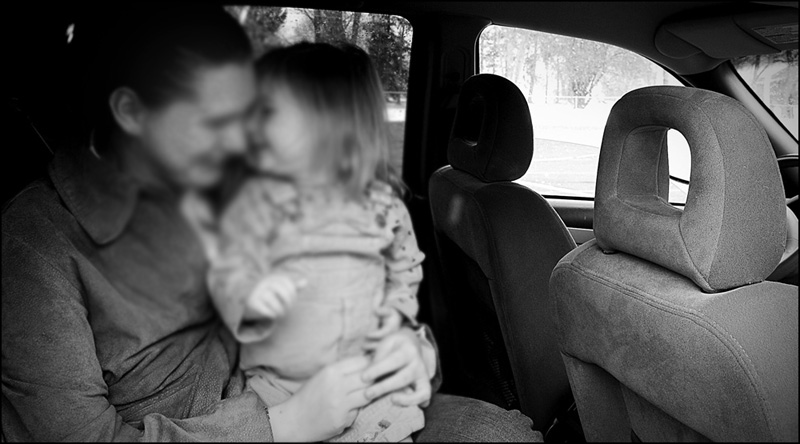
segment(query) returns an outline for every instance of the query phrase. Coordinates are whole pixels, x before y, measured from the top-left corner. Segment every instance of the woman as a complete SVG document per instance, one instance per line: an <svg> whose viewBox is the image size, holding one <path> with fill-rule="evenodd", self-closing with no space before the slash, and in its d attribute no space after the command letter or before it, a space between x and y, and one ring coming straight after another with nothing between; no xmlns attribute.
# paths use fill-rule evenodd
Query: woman
<svg viewBox="0 0 800 444"><path fill-rule="evenodd" d="M435 369L426 368L424 356L434 352L422 333L405 328L381 341L380 359L351 358L326 366L285 402L268 410L255 394L245 390L235 342L218 321L203 283L207 264L200 242L179 211L183 194L218 185L226 160L246 151L246 119L255 99L255 82L248 39L237 23L221 9L158 7L156 11L117 10L115 16L132 25L113 23L115 37L102 40L113 47L94 51L107 57L89 68L92 138L87 147L58 151L45 177L33 183L6 207L2 222L2 350L3 435L6 440L89 441L133 440L154 441L216 440L299 441L327 439L351 424L355 411L376 396L404 387ZM418 441L452 439L536 439L528 418L477 401L435 394L426 412L426 428L416 437ZM75 30L77 43L86 38L79 23Z"/></svg>

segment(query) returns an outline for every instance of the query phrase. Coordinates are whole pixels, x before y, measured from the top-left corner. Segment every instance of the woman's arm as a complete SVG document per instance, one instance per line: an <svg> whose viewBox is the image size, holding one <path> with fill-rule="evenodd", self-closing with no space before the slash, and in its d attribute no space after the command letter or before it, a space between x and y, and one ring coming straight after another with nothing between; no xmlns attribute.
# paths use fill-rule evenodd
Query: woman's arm
<svg viewBox="0 0 800 444"><path fill-rule="evenodd" d="M108 399L109 391L95 348L95 335L107 333L93 331L89 320L94 314L88 310L77 279L68 279L66 271L54 266L47 258L23 242L4 233L2 239L2 383L3 406L2 413L3 432L7 440L56 441L181 441L250 440L269 441L273 438L265 407L255 394L247 393L217 402L197 417L183 419L169 418L160 414L150 414L143 417L141 430L126 423ZM226 381L230 376L231 368L220 368L218 377ZM196 381L192 390L200 390Z"/></svg>

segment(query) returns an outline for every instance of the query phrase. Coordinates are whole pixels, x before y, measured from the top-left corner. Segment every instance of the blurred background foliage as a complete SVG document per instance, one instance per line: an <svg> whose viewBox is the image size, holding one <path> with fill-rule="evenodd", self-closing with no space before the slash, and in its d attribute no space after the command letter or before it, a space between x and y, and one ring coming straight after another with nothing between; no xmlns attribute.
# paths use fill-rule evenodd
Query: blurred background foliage
<svg viewBox="0 0 800 444"><path fill-rule="evenodd" d="M358 45L370 54L382 80L384 88L387 92L398 93L406 91L409 65L412 28L408 21L398 16L343 11L274 7L236 6L225 7L245 28L253 43L256 55L260 55L271 47L285 45L301 41L320 42L347 42ZM389 94L390 99L399 100L399 94Z"/></svg>

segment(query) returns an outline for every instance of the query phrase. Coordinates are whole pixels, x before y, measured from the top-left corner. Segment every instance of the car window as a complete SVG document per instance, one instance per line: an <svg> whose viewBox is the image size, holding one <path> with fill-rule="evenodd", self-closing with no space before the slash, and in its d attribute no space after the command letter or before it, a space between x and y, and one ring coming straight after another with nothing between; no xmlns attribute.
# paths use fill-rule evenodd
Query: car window
<svg viewBox="0 0 800 444"><path fill-rule="evenodd" d="M754 55L733 59L733 64L740 76L797 140L798 136L798 49L793 49L771 54Z"/></svg>
<svg viewBox="0 0 800 444"><path fill-rule="evenodd" d="M534 130L534 156L527 172L517 181L548 197L594 198L599 151L605 124L612 106L622 95L637 88L654 85L682 85L675 77L653 62L632 52L609 44L535 31L491 25L484 30L479 39L479 72L498 74L514 82L524 94L529 104ZM671 180L669 195L671 203L685 204L690 169L689 150L684 137L675 130L669 130L668 135L670 174L678 180Z"/></svg>
<svg viewBox="0 0 800 444"><path fill-rule="evenodd" d="M406 113L406 103L412 32L412 25L402 16L316 9L263 6L233 6L224 7L246 28L257 57L272 47L283 46L303 41L336 43L345 41L357 45L369 53L381 78L386 97L387 117L389 124L390 152L391 164L402 173L403 148Z"/></svg>

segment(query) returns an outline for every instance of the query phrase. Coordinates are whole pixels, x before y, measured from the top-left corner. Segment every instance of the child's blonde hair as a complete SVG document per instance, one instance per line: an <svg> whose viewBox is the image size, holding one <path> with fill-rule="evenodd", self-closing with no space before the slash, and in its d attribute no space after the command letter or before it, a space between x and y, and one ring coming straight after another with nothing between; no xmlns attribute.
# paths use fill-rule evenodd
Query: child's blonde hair
<svg viewBox="0 0 800 444"><path fill-rule="evenodd" d="M368 54L354 44L302 43L270 50L258 60L256 65L259 80L262 86L268 88L287 88L309 115L309 131L317 131L320 160L336 167L337 178L341 180L349 194L355 198L362 198L370 183L377 179L388 183L399 195L403 195L404 187L401 180L389 163L389 143L384 92L376 70Z"/></svg>

